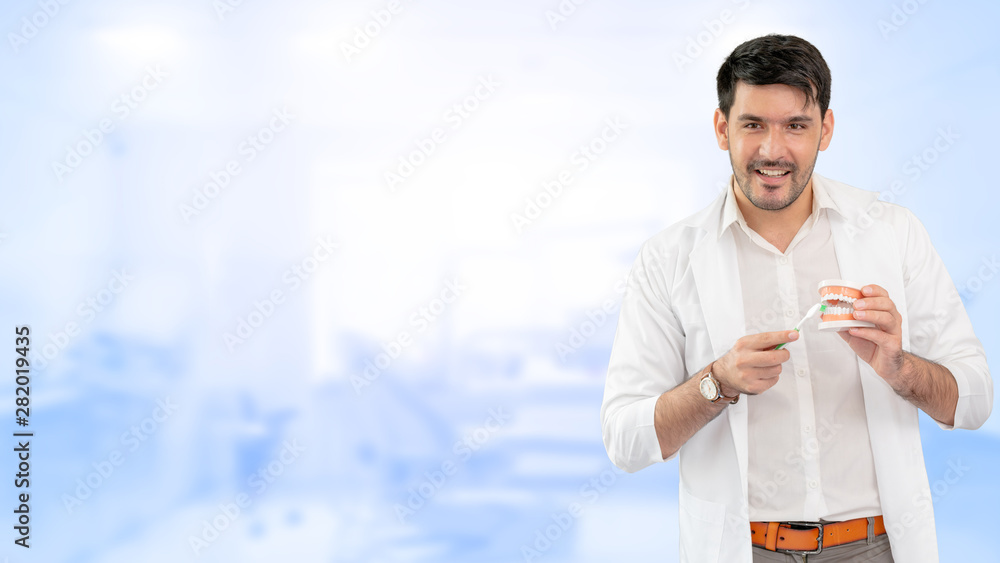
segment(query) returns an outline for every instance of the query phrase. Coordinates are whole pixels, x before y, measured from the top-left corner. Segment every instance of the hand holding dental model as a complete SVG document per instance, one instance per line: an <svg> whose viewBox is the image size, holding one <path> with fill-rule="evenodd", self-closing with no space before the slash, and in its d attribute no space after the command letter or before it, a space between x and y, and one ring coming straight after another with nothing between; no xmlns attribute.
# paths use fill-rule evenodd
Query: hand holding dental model
<svg viewBox="0 0 1000 563"><path fill-rule="evenodd" d="M857 355L867 363L898 392L906 383L900 380L904 365L904 353L902 349L902 318L885 289L877 285L871 284L857 289L846 285L838 288L841 298L846 297L850 306L842 309L847 311L828 321L825 314L820 329L824 329L823 324L827 323L829 328L836 328L840 337L846 342ZM831 286L823 286L829 282L821 282L821 292L829 299Z"/></svg>
<svg viewBox="0 0 1000 563"><path fill-rule="evenodd" d="M886 290L876 285L861 286L855 283L843 280L825 280L817 284L822 301L813 306L793 330L798 332L808 319L818 312L823 313L818 327L820 331L836 330L849 346L895 389L899 389L892 383L898 378L903 366L901 318ZM774 350L779 350L785 344L779 344Z"/></svg>
<svg viewBox="0 0 1000 563"><path fill-rule="evenodd" d="M875 284L864 286L844 280L824 280L818 284L823 314L818 327L820 331L836 330L842 339L866 362L895 389L900 390L897 386L903 364L901 317L886 290ZM814 306L807 318L818 308Z"/></svg>
<svg viewBox="0 0 1000 563"><path fill-rule="evenodd" d="M946 424L953 424L958 395L957 383L947 368L902 350L902 318L886 289L872 283L862 287L840 280L827 280L820 283L820 292L826 303L833 304L833 298L840 302L830 315L824 314L819 330L838 329L838 334L860 358L870 365L878 375L888 383L896 393L925 411L933 418Z"/></svg>

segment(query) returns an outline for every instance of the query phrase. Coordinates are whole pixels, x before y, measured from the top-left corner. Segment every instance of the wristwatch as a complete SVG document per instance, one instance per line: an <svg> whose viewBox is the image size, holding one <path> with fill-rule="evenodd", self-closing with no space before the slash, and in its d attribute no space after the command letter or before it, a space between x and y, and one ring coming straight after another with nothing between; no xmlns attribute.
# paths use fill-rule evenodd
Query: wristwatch
<svg viewBox="0 0 1000 563"><path fill-rule="evenodd" d="M737 403L739 399L739 394L733 397L729 397L722 395L721 386L719 382L710 371L700 379L699 389L702 395L708 400L714 403L724 399L733 404Z"/></svg>

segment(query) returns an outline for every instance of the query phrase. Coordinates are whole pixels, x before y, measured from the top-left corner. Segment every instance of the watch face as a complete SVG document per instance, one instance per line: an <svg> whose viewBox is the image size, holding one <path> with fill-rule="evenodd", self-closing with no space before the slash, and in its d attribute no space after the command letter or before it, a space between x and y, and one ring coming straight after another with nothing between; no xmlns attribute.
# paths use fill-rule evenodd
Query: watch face
<svg viewBox="0 0 1000 563"><path fill-rule="evenodd" d="M702 395L709 400L715 400L718 396L718 388L713 378L706 376L700 382L700 390Z"/></svg>

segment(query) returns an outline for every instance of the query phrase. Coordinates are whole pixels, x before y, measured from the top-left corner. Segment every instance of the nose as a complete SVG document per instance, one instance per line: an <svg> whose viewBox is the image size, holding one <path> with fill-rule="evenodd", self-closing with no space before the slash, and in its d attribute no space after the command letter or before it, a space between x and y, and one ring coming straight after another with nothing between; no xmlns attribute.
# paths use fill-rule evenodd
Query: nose
<svg viewBox="0 0 1000 563"><path fill-rule="evenodd" d="M759 148L760 156L765 159L770 160L780 160L787 156L786 151L787 147L785 142L784 133L781 128L775 127L769 127L763 139Z"/></svg>

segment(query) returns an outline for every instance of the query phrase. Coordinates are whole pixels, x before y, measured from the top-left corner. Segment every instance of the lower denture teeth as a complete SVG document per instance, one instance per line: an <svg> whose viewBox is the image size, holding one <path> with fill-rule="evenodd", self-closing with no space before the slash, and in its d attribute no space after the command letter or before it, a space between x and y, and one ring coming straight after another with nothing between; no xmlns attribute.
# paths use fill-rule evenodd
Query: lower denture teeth
<svg viewBox="0 0 1000 563"><path fill-rule="evenodd" d="M832 307L827 307L827 308L824 314L827 315L844 315L853 314L853 308L849 307L843 307L836 306Z"/></svg>

